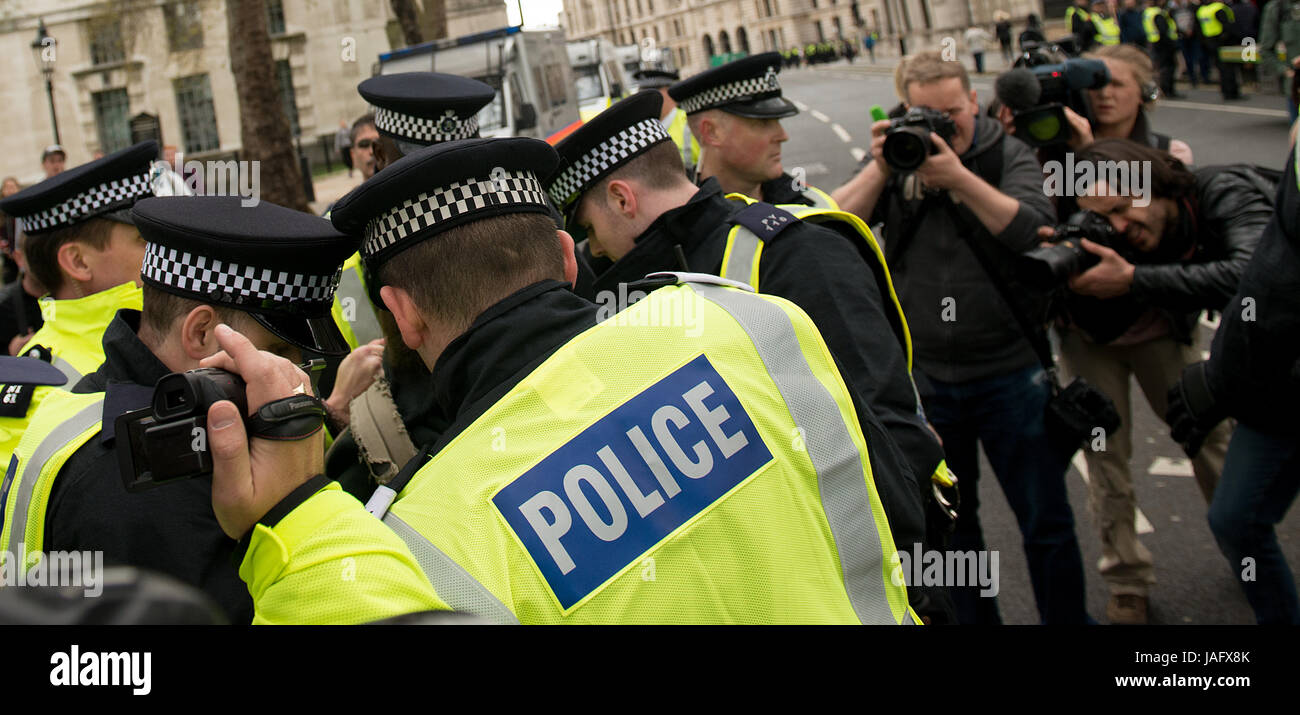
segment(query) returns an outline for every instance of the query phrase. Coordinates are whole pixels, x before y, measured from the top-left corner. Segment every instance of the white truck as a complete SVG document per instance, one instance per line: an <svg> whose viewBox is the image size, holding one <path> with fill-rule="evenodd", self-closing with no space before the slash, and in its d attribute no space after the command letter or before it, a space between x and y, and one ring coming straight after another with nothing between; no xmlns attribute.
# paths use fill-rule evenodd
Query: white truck
<svg viewBox="0 0 1300 715"><path fill-rule="evenodd" d="M586 122L625 95L630 87L630 76L625 73L615 57L612 46L599 38L567 42L567 51L569 62L574 76L581 120Z"/></svg>
<svg viewBox="0 0 1300 715"><path fill-rule="evenodd" d="M434 71L477 79L494 87L498 92L493 102L478 113L480 132L483 137L522 136L557 141L579 124L578 102L562 29L524 30L519 26L510 26L459 38L437 40L380 54L376 74L388 74L416 71Z"/></svg>

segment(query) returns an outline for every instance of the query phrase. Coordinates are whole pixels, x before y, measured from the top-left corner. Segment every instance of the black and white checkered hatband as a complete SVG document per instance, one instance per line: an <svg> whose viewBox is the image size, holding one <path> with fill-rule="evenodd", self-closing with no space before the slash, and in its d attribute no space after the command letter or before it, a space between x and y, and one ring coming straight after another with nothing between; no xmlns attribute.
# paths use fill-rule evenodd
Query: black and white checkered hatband
<svg viewBox="0 0 1300 715"><path fill-rule="evenodd" d="M732 103L739 100L750 100L779 95L781 91L775 67L768 67L765 75L761 77L752 77L715 86L684 99L678 103L679 107L688 114Z"/></svg>
<svg viewBox="0 0 1300 715"><path fill-rule="evenodd" d="M148 242L142 268L143 279L176 292L190 294L199 299L242 307L266 309L295 313L309 313L331 303L342 268L330 275L313 275L227 262Z"/></svg>
<svg viewBox="0 0 1300 715"><path fill-rule="evenodd" d="M362 247L363 256L370 258L410 236L456 218L492 207L515 205L536 207L547 210L546 193L534 173L527 171L507 171L502 169L489 178L468 178L417 196L402 203L368 222Z"/></svg>
<svg viewBox="0 0 1300 715"><path fill-rule="evenodd" d="M662 141L671 141L671 137L658 119L647 119L634 124L603 142L566 167L558 174L549 191L549 195L558 207L565 209L599 178L628 159L640 153L645 149Z"/></svg>
<svg viewBox="0 0 1300 715"><path fill-rule="evenodd" d="M87 189L53 207L21 217L26 232L34 233L54 230L129 204L136 199L153 195L149 174L145 173L137 176L115 179Z"/></svg>
<svg viewBox="0 0 1300 715"><path fill-rule="evenodd" d="M461 119L454 111L449 109L436 119L429 119L397 112L380 107L375 107L375 126L379 130L407 140L417 142L425 145L469 138L477 136L479 129L476 115Z"/></svg>

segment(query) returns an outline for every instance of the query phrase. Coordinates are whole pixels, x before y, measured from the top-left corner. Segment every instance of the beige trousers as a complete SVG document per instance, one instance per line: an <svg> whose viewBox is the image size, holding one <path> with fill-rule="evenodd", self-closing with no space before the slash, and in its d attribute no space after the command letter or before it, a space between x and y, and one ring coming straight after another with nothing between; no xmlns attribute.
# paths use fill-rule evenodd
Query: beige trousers
<svg viewBox="0 0 1300 715"><path fill-rule="evenodd" d="M1118 430L1106 438L1105 449L1096 452L1085 446L1084 453L1089 473L1089 508L1100 528L1102 557L1097 566L1113 594L1132 594L1145 596L1155 579L1152 555L1137 539L1135 521L1136 500L1130 465L1132 454L1130 376L1134 376L1153 411L1163 419L1167 408L1167 392L1178 380L1184 367L1201 359L1197 351L1166 336L1135 345L1119 346L1096 345L1088 341L1076 330L1066 330L1061 338L1061 369L1066 383L1077 375L1099 388L1113 400L1122 421ZM1225 420L1212 431L1192 464L1195 479L1208 504L1221 473L1231 432L1231 424Z"/></svg>

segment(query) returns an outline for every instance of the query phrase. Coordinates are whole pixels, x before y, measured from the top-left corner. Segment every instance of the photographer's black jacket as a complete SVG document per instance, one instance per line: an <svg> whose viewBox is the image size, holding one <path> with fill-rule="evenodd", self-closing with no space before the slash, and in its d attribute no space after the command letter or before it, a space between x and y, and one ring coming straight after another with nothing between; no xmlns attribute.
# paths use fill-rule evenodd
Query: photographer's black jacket
<svg viewBox="0 0 1300 715"><path fill-rule="evenodd" d="M1246 166L1205 167L1195 171L1197 183L1195 198L1180 205L1178 225L1161 240L1161 247L1148 263L1137 263L1129 295L1103 300L1068 294L1066 302L1067 313L1096 343L1107 343L1123 334L1135 319L1152 306L1161 311L1169 321L1174 339L1189 345L1201 310L1222 310L1236 291L1242 275L1273 212L1271 186Z"/></svg>
<svg viewBox="0 0 1300 715"><path fill-rule="evenodd" d="M860 237L843 235L828 226L799 222L765 245L759 266L761 292L790 299L809 315L826 341L855 400L871 452L877 485L898 549L910 549L913 543L924 542L925 520L923 505L929 489L929 478L943 458L942 449L920 417L902 349L890 327L873 274L854 245ZM728 220L745 206L725 199L715 178L707 180L687 204L664 213L637 239L634 249L616 263L592 261L598 272L589 299L601 304L603 296L618 296L620 283L632 283L653 272L680 269L672 247L680 245L691 271L718 274L731 226Z"/></svg>
<svg viewBox="0 0 1300 715"><path fill-rule="evenodd" d="M232 559L236 544L220 528L211 505L211 479L190 479L134 494L125 491L119 471L114 420L124 412L149 406L156 381L170 372L137 336L141 313L133 310L120 310L104 334L105 363L95 372L83 377L72 390L78 393L105 392L103 430L72 455L53 483L46 516L44 538L47 550L103 551L105 565L128 565L167 574L202 590L224 609L233 624L251 623L254 605Z"/></svg>
<svg viewBox="0 0 1300 715"><path fill-rule="evenodd" d="M1294 156L1289 162L1277 195L1277 212L1267 224L1250 263L1243 273L1237 291L1224 307L1220 327L1215 336L1206 373L1212 393L1230 415L1262 432L1291 436L1300 434L1300 307L1300 189L1297 182Z"/></svg>

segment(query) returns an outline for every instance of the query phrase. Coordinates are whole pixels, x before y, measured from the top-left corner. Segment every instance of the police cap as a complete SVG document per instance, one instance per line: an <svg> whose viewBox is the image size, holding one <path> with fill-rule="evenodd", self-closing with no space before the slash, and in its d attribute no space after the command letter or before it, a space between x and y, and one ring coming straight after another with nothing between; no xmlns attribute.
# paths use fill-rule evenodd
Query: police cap
<svg viewBox="0 0 1300 715"><path fill-rule="evenodd" d="M656 90L646 90L618 102L576 130L555 147L561 160L555 172L547 178L548 194L564 216L567 227L572 228L573 216L582 194L618 168L660 143L672 140L659 119L663 102L662 97Z"/></svg>
<svg viewBox="0 0 1300 715"><path fill-rule="evenodd" d="M656 89L669 86L676 82L680 79L680 74L676 71L648 68L637 70L632 76L639 90Z"/></svg>
<svg viewBox="0 0 1300 715"><path fill-rule="evenodd" d="M484 218L513 213L552 213L539 177L549 175L557 163L556 151L544 141L528 138L475 138L437 144L417 150L385 168L338 201L331 212L331 221L340 232L362 237L361 252L369 274L375 277L377 268L407 248L457 226ZM378 280L372 280L372 299L378 291Z"/></svg>
<svg viewBox="0 0 1300 715"><path fill-rule="evenodd" d="M0 201L0 211L20 219L25 233L36 235L67 227L98 216L129 224L128 209L139 199L153 195L150 179L151 164L158 157L158 144L151 140L142 142L58 174Z"/></svg>
<svg viewBox="0 0 1300 715"><path fill-rule="evenodd" d="M688 115L710 109L719 109L738 116L763 119L789 117L799 113L795 106L783 97L777 77L782 65L780 53L768 52L739 59L705 71L674 84L669 90L669 94Z"/></svg>
<svg viewBox="0 0 1300 715"><path fill-rule="evenodd" d="M410 72L371 77L358 85L358 92L374 107L375 127L379 132L396 140L422 146L479 136L476 113L493 100L496 91L490 86L477 80L446 74L430 72Z"/></svg>
<svg viewBox="0 0 1300 715"><path fill-rule="evenodd" d="M334 230L328 220L263 201L247 207L241 197L196 196L145 199L132 209L136 224L147 243L142 269L143 282L163 291L210 304L226 306L249 314L272 333L297 347L326 355L345 355L349 349L330 312L343 261L356 250L356 240Z"/></svg>

